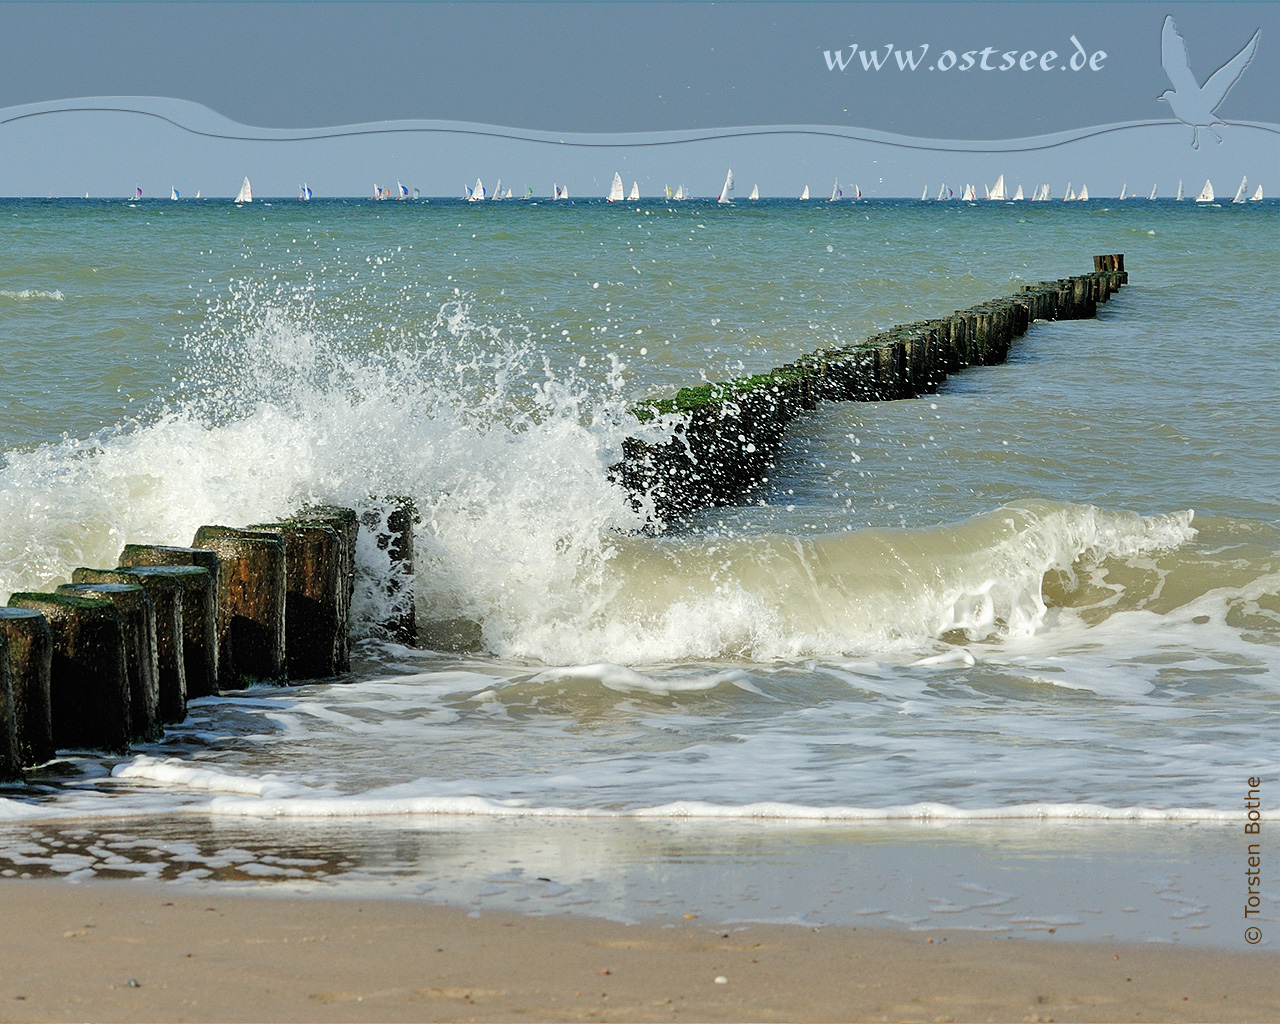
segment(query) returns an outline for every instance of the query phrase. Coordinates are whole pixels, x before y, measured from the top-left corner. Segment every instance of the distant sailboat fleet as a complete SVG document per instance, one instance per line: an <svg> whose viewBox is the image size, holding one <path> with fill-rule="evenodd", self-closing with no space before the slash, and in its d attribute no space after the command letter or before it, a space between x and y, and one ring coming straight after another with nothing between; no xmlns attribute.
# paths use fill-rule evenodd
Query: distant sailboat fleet
<svg viewBox="0 0 1280 1024"><path fill-rule="evenodd" d="M1010 195L1002 172L993 185L982 185L985 201L1012 203L1025 201L1038 202L1048 201L1053 195L1049 184L1043 183L1032 188L1029 197L1019 183ZM470 202L516 198L511 187L504 188L500 178L492 194L487 191L481 179L477 178L474 186L463 186L463 199ZM638 181L634 179L628 192L619 171L614 173L606 198L607 202L640 201L641 193ZM373 200L418 200L421 192L397 181L395 188L374 184ZM1243 177L1230 203L1237 204L1263 201L1263 185L1257 184L1250 194L1247 175ZM828 198L829 203L845 199L856 201L864 196L856 183L847 190L836 178ZM929 186L924 185L920 197L920 202L941 202L955 199L955 193L944 181L931 199ZM1159 187L1154 183L1145 198L1140 192L1130 192L1126 181L1121 185L1116 200L1123 202L1144 199L1155 202ZM692 193L683 183L675 188L664 184L662 197L673 202L692 199ZM734 193L733 171L729 170L716 199L719 204L732 204ZM1065 201L1086 201L1090 198L1087 186L1081 185L1078 193L1069 181L1061 198ZM254 202L250 179L245 176L233 201L236 205ZM1215 193L1211 181L1207 180L1194 201L1206 204L1215 203ZM959 201L972 203L980 201L974 184L965 183ZM568 186L553 183L550 198L554 200L569 199ZM311 187L305 181L298 187L298 201L309 201L314 197ZM129 201L137 202L143 198L143 188L136 186ZM1179 179L1173 201L1183 201L1183 182ZM751 202L760 199L759 185L754 184L748 197ZM805 184L798 198L803 201L811 200L810 188ZM170 201L181 200L180 190L174 185L170 190ZM526 185L521 199L534 199L534 189ZM194 198L201 199L201 193L197 189Z"/></svg>

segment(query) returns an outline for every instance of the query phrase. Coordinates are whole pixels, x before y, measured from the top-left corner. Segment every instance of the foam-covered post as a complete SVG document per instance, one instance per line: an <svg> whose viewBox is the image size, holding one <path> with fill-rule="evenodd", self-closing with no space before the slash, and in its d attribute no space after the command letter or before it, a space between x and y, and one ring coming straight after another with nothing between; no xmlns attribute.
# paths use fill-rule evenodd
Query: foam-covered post
<svg viewBox="0 0 1280 1024"><path fill-rule="evenodd" d="M184 661L182 590L170 567L153 566L110 569L77 568L73 571L72 581L77 584L130 583L142 586L154 607L157 658L156 665L159 689L158 708L159 721L163 724L180 723L185 717L187 692Z"/></svg>
<svg viewBox="0 0 1280 1024"><path fill-rule="evenodd" d="M385 588L391 607L387 620L380 624L395 641L411 646L416 643L417 635L414 599L413 529L417 518L416 506L409 497L389 497L373 501L361 513L361 525L372 533L378 549L387 552L389 573Z"/></svg>
<svg viewBox="0 0 1280 1024"><path fill-rule="evenodd" d="M13 696L12 713L15 727L17 756L22 767L30 767L50 761L55 755L50 706L50 683L52 648L52 634L44 617L38 610L16 607L0 607L0 634L7 643L9 671Z"/></svg>
<svg viewBox="0 0 1280 1024"><path fill-rule="evenodd" d="M37 610L46 618L52 637L50 685L53 742L57 748L98 749L121 753L127 751L131 727L130 690L121 617L110 600L65 593L16 593L10 596L10 606Z"/></svg>
<svg viewBox="0 0 1280 1024"><path fill-rule="evenodd" d="M153 742L163 737L159 716L158 650L154 608L144 588L135 580L122 583L73 583L60 586L58 592L110 600L119 614L124 635L126 659L130 691L130 739L135 742Z"/></svg>
<svg viewBox="0 0 1280 1024"><path fill-rule="evenodd" d="M348 629L342 615L346 585L343 541L337 530L328 524L290 519L275 523L254 525L250 529L276 532L284 538L286 553L285 645L288 675L291 680L332 677L338 673L339 633Z"/></svg>
<svg viewBox="0 0 1280 1024"><path fill-rule="evenodd" d="M218 583L220 576L220 563L216 553L207 549L157 545L130 544L125 546L119 559L121 568L160 566L178 570L171 574L182 590L183 651L187 698L215 695L219 692L218 601Z"/></svg>
<svg viewBox="0 0 1280 1024"><path fill-rule="evenodd" d="M278 533L209 525L197 530L192 546L215 551L220 561L218 613L220 684L223 688L239 688L255 681L283 682L287 677L285 650L286 551L283 537Z"/></svg>
<svg viewBox="0 0 1280 1024"><path fill-rule="evenodd" d="M10 781L21 777L16 730L16 719L7 639L0 633L0 781Z"/></svg>

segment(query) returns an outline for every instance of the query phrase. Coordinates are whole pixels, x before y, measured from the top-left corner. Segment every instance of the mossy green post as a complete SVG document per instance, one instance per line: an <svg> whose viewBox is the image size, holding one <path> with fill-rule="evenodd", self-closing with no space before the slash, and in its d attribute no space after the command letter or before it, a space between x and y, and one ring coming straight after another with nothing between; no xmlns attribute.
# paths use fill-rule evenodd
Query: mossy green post
<svg viewBox="0 0 1280 1024"><path fill-rule="evenodd" d="M132 724L125 638L120 615L110 600L63 593L16 593L10 596L10 606L36 610L44 616L52 635L50 684L53 743L59 749L91 749L123 754L128 748Z"/></svg>
<svg viewBox="0 0 1280 1024"><path fill-rule="evenodd" d="M130 691L131 742L155 742L163 736L159 715L158 645L154 607L144 588L136 581L97 583L84 582L60 585L57 592L108 599L119 613L124 634L126 661Z"/></svg>
<svg viewBox="0 0 1280 1024"><path fill-rule="evenodd" d="M51 714L51 679L52 635L46 620L38 610L18 607L0 607L0 634L7 643L7 658L13 698L12 711L15 727L17 756L21 767L33 767L51 760L55 754Z"/></svg>

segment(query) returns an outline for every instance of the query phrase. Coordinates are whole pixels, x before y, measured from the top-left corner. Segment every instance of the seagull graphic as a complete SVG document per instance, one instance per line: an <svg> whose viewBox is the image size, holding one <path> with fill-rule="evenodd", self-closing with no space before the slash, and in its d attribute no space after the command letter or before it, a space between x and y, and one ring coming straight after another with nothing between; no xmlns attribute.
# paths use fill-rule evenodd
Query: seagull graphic
<svg viewBox="0 0 1280 1024"><path fill-rule="evenodd" d="M1200 86L1189 68L1185 42L1177 30L1171 15L1167 15L1163 24L1161 38L1162 67L1174 89L1163 92L1157 99L1168 103L1174 115L1184 123L1193 127L1192 149L1199 149L1198 135L1201 128L1207 128L1221 145L1222 139L1213 129L1215 125L1224 125L1215 112L1254 56L1261 30L1257 30L1245 47Z"/></svg>

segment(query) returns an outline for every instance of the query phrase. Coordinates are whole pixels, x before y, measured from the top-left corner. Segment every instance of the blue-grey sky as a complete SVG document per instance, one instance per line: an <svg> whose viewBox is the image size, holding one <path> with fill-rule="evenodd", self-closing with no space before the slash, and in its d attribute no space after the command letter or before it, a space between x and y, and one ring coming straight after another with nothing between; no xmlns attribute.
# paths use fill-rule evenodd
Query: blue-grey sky
<svg viewBox="0 0 1280 1024"><path fill-rule="evenodd" d="M1277 189L1280 135L1235 129L1194 151L1178 135L1121 133L1100 150L1072 143L1046 160L1021 156L988 162L925 151L912 157L880 146L799 135L778 139L547 153L548 144L459 135L294 142L215 142L132 115L45 113L82 97L158 97L201 105L235 125L284 130L397 121L470 122L544 133L655 133L768 125L806 125L869 130L906 138L999 141L1127 122L1168 121L1172 111L1155 98L1170 86L1161 64L1160 29L1168 13L1186 40L1191 70L1202 82L1262 29L1258 53L1218 110L1226 121L1275 123L1280 105L1280 4L687 3L1 3L0 19L0 194L118 194L139 182L150 195L180 182L207 195L234 193L242 167L260 194L291 194L303 176L327 194L364 194L396 177L430 194L459 194L463 180L504 175L507 183L544 194L555 179L588 194L605 187L615 168L650 192L684 180L698 194L715 194L729 160L737 161L739 185L761 178L762 193L827 192L835 177L870 194L918 194L924 183L1012 174L1046 178L1059 193L1070 176L1092 175L1107 190L1134 176L1144 193L1159 177L1244 173ZM174 104L166 109L187 128L203 115Z"/></svg>

